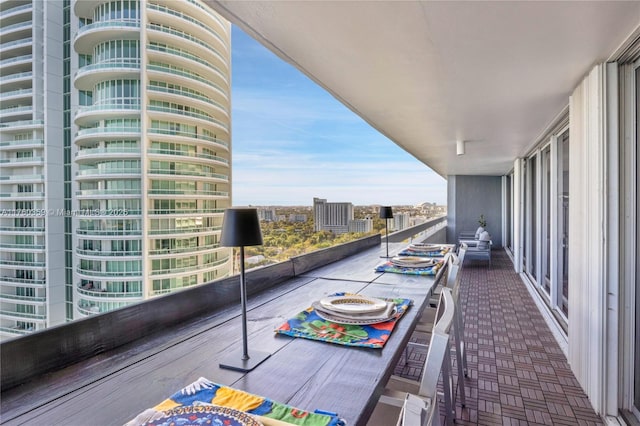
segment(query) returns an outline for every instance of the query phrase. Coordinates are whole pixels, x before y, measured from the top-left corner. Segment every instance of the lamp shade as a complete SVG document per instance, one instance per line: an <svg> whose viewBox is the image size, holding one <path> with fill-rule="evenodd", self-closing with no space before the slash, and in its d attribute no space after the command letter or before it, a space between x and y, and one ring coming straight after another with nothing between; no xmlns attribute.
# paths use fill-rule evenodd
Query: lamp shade
<svg viewBox="0 0 640 426"><path fill-rule="evenodd" d="M233 247L263 245L263 240L256 208L242 207L232 207L226 209L224 213L220 245L227 247Z"/></svg>
<svg viewBox="0 0 640 426"><path fill-rule="evenodd" d="M379 217L384 219L388 219L393 218L392 206L381 206L380 209L380 213Z"/></svg>

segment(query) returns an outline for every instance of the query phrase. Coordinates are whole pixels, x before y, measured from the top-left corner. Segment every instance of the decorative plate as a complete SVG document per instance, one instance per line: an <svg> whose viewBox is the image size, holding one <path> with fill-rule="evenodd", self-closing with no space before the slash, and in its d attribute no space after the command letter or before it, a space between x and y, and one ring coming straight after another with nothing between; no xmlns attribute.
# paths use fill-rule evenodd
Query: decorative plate
<svg viewBox="0 0 640 426"><path fill-rule="evenodd" d="M414 267L419 268L428 267L436 265L439 261L429 258L425 257L409 256L405 256L401 257L395 257L391 259L391 263L397 266L408 267Z"/></svg>
<svg viewBox="0 0 640 426"><path fill-rule="evenodd" d="M226 407L208 405L196 406L187 406L177 407L170 410L164 411L165 415L158 419L145 423L145 426L199 426L207 424L209 425L240 426L264 426L258 420L242 411Z"/></svg>
<svg viewBox="0 0 640 426"><path fill-rule="evenodd" d="M316 314L321 318L328 321L339 324L358 325L369 325L376 324L388 321L394 317L397 313L397 309L398 308L394 307L389 316L384 318L372 319L348 319L344 317L333 315L325 311L315 310Z"/></svg>
<svg viewBox="0 0 640 426"><path fill-rule="evenodd" d="M337 312L348 313L369 313L384 310L387 306L386 301L379 299L366 297L359 295L347 295L343 296L332 296L321 299L320 304L326 309Z"/></svg>

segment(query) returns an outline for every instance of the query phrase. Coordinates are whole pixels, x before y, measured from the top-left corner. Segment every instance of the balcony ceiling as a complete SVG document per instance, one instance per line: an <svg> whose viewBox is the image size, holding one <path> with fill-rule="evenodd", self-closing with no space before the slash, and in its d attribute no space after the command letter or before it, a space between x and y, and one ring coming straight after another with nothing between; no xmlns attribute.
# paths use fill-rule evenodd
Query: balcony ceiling
<svg viewBox="0 0 640 426"><path fill-rule="evenodd" d="M515 157L524 155L553 119L567 106L570 93L592 66L607 59L640 24L640 2L611 1L593 2L541 2L337 1L228 1L205 0L228 19L316 82L383 134L441 175L467 174L498 175L510 171ZM456 156L456 140L466 140L466 155Z"/></svg>

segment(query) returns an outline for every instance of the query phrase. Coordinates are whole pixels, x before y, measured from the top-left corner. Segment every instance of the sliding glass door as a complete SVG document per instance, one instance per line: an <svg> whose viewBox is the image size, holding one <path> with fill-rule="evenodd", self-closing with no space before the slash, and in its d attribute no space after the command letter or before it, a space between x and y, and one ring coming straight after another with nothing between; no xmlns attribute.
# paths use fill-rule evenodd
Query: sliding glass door
<svg viewBox="0 0 640 426"><path fill-rule="evenodd" d="M568 268L569 248L568 243L569 221L569 133L567 129L558 139L558 154L557 165L558 169L557 180L557 190L558 196L557 211L558 247L557 272L556 270L557 282L556 288L557 294L558 306L564 315L568 317L568 295L569 291L568 284Z"/></svg>

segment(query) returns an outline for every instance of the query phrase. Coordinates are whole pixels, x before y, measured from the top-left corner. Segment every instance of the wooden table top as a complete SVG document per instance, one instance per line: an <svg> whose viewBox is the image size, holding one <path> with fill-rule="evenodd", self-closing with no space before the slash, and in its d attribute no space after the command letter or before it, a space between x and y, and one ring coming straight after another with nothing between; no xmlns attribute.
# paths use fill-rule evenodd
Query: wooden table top
<svg viewBox="0 0 640 426"><path fill-rule="evenodd" d="M270 352L272 356L251 372L245 373L219 368L218 363L223 357L241 347L241 325L240 306L230 306L175 330L113 353L109 352L43 377L40 382L3 394L3 419L11 419L6 424L34 423L51 425L64 424L121 425L200 377L307 410L319 409L338 413L350 425L365 425L386 382L400 358L420 313L428 301L435 278L374 273L373 268L382 261L379 248L374 248L294 278L248 299L248 320L249 352L253 349ZM274 329L305 308L314 300L339 291L353 292L376 297L400 297L412 299L413 304L398 322L383 349L353 347L275 334ZM62 388L67 391L64 396L51 400L48 390ZM30 409L24 413L19 412L21 399L29 401Z"/></svg>

